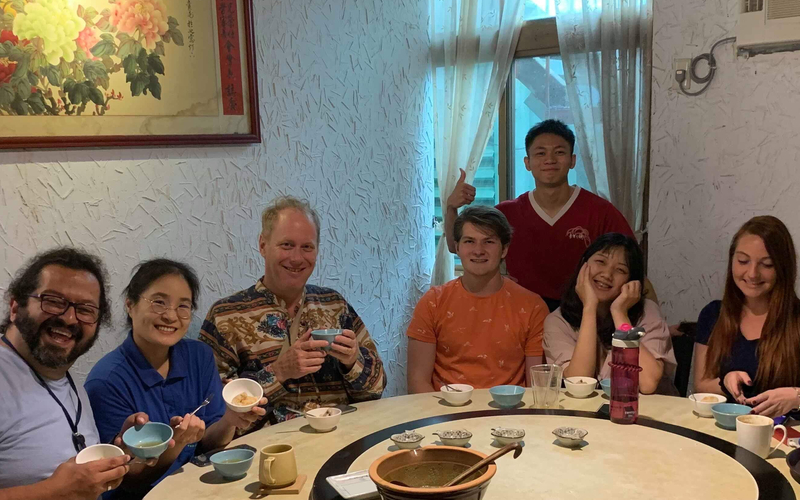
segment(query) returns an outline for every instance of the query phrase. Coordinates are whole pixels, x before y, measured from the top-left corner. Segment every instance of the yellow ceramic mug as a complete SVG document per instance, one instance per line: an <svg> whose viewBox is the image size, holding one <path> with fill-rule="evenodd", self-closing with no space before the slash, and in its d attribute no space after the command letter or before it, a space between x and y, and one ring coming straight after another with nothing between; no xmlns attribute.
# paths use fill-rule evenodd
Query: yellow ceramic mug
<svg viewBox="0 0 800 500"><path fill-rule="evenodd" d="M261 483L268 487L282 487L290 485L294 483L298 475L294 451L293 447L287 444L275 444L263 447L261 450L260 457L259 478Z"/></svg>

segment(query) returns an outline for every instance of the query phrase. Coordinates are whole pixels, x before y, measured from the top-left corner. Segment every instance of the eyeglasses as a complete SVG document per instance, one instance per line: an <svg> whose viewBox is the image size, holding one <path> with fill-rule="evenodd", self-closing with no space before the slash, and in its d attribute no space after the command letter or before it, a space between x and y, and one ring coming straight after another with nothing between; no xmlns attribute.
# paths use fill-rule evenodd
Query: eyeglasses
<svg viewBox="0 0 800 500"><path fill-rule="evenodd" d="M94 305L83 303L77 303L69 301L59 296L47 294L40 294L38 295L29 295L30 298L34 298L40 300L41 304L41 309L45 312L52 315L59 316L67 312L70 307L74 308L76 319L80 322L89 325L95 324L99 321L100 309Z"/></svg>
<svg viewBox="0 0 800 500"><path fill-rule="evenodd" d="M175 307L170 307L165 301L160 299L152 300L142 297L142 299L150 303L150 310L156 314L163 314L169 310L174 310L178 318L185 319L191 319L193 308L186 304L182 304Z"/></svg>

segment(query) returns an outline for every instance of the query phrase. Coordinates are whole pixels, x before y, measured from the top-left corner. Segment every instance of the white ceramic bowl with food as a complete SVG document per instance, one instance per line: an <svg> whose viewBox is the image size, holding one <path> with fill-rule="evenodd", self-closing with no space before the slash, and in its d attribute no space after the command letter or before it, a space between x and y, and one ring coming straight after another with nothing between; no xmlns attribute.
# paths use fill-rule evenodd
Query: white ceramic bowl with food
<svg viewBox="0 0 800 500"><path fill-rule="evenodd" d="M433 433L438 436L443 445L448 446L464 447L470 440L472 436L471 432L461 429L463 430L453 430L437 431Z"/></svg>
<svg viewBox="0 0 800 500"><path fill-rule="evenodd" d="M97 444L87 447L79 452L76 457L76 464L83 464L102 459L106 459L124 455L123 450L116 446L109 444Z"/></svg>
<svg viewBox="0 0 800 500"><path fill-rule="evenodd" d="M564 383L570 395L577 398L585 398L594 394L594 390L597 386L597 379L590 377L568 377L564 379Z"/></svg>
<svg viewBox="0 0 800 500"><path fill-rule="evenodd" d="M690 396L689 399L693 401L694 406L694 410L699 416L707 418L714 418L711 409L714 405L721 403L725 403L727 400L725 396L711 393L697 393Z"/></svg>
<svg viewBox="0 0 800 500"><path fill-rule="evenodd" d="M419 447L424 437L423 435L413 431L406 431L402 433L392 435L391 439L399 449L414 449Z"/></svg>
<svg viewBox="0 0 800 500"><path fill-rule="evenodd" d="M318 432L328 432L333 430L339 422L342 414L341 410L337 408L331 408L323 407L305 411L304 413L307 423Z"/></svg>
<svg viewBox="0 0 800 500"><path fill-rule="evenodd" d="M585 398L593 394L597 384L597 379L590 377L576 376L574 377L569 377L564 379L565 386L570 395L576 398Z"/></svg>
<svg viewBox="0 0 800 500"><path fill-rule="evenodd" d="M504 446L509 444L521 442L524 439L525 431L521 429L503 428L493 428L491 435L498 443Z"/></svg>
<svg viewBox="0 0 800 500"><path fill-rule="evenodd" d="M240 378L229 382L223 387L222 396L228 408L235 412L242 413L249 412L263 397L263 388L259 383L253 380L245 378Z"/></svg>
<svg viewBox="0 0 800 500"><path fill-rule="evenodd" d="M441 395L450 405L457 406L462 406L469 402L474 389L473 386L465 384L449 384L451 388L456 390L449 390L445 385L441 386L440 391Z"/></svg>

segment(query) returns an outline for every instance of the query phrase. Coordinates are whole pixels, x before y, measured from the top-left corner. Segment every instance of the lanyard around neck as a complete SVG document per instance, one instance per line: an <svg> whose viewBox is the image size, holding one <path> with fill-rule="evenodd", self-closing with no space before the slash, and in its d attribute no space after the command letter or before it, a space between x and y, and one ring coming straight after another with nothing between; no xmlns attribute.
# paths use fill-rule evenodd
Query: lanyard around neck
<svg viewBox="0 0 800 500"><path fill-rule="evenodd" d="M73 392L75 392L77 403L76 419L73 421L64 405L52 391L41 375L37 372L19 352L8 339L4 334L2 339L26 364L31 370L36 378L61 408L64 414L72 432L72 441L77 453L86 448L85 437L77 430L79 425L82 413L82 403L71 375L67 370L66 377Z"/></svg>

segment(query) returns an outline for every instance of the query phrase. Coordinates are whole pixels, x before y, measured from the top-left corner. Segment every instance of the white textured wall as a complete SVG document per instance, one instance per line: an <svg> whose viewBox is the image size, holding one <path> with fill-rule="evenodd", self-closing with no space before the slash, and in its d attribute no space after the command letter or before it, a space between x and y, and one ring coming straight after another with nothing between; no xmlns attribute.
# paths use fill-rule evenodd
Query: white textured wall
<svg viewBox="0 0 800 500"><path fill-rule="evenodd" d="M423 0L376 2L309 0L256 0L257 52L263 143L255 147L110 150L0 153L0 288L4 291L13 272L38 250L61 244L81 245L101 255L111 272L116 327L102 332L98 345L75 365L75 372L82 379L97 359L120 343L123 337L120 293L137 261L161 255L190 262L203 278L199 319L216 299L253 284L263 272L263 261L257 250L260 211L275 195L292 194L308 198L323 216L321 254L312 282L336 288L354 305L377 342L389 376L388 395L405 392L405 328L417 299L428 285L433 261L432 114L428 68L427 2ZM200 327L196 317L192 333Z"/></svg>
<svg viewBox="0 0 800 500"><path fill-rule="evenodd" d="M756 56L749 59L735 57L731 44L722 46L715 51L718 67L717 76L706 94L695 98L679 95L671 89L673 58L695 56L708 50L715 41L735 34L740 0L655 0L654 29L652 140L650 199L649 272L670 322L685 320L695 321L700 310L710 300L721 297L727 265L727 248L732 236L741 224L754 215L771 214L783 220L793 234L796 244L800 246L800 212L798 208L798 190L800 186L800 52Z"/></svg>

